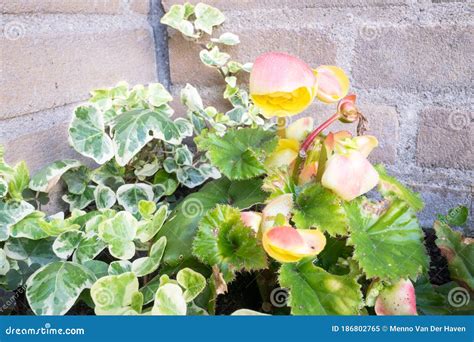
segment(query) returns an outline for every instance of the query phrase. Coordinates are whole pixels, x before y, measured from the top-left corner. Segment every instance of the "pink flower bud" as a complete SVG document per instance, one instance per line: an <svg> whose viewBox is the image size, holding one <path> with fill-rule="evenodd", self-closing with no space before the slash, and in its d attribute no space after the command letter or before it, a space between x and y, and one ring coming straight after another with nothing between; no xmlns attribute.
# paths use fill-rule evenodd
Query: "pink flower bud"
<svg viewBox="0 0 474 342"><path fill-rule="evenodd" d="M390 287L384 288L380 293L375 302L375 311L377 315L417 315L415 290L413 285L409 279L402 279Z"/></svg>

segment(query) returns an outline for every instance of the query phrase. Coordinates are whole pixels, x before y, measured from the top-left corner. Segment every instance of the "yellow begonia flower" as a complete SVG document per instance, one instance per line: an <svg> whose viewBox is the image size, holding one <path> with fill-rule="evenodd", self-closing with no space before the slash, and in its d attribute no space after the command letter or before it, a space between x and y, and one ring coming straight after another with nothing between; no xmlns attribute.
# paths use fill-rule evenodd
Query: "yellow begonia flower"
<svg viewBox="0 0 474 342"><path fill-rule="evenodd" d="M300 113L311 104L316 94L316 77L312 70L308 65L298 58L284 53L276 52L270 52L259 56L254 62L250 76L250 95L255 104L260 108L265 116L269 118L272 117L292 116Z"/></svg>
<svg viewBox="0 0 474 342"><path fill-rule="evenodd" d="M262 243L265 250L271 257L278 261L283 263L296 262L305 257L318 255L323 250L326 244L326 239L323 233L319 230L301 229L295 229L289 226L281 226L277 227L274 227L264 232L262 239Z"/></svg>
<svg viewBox="0 0 474 342"><path fill-rule="evenodd" d="M275 218L276 220L277 215L281 215L287 219L289 218L291 211L293 207L293 194L283 194L271 200L265 207L262 211L262 231L264 232L268 229L274 226Z"/></svg>
<svg viewBox="0 0 474 342"><path fill-rule="evenodd" d="M348 77L340 67L334 66L323 65L318 67L314 71L317 81L317 91L316 95L319 100L325 103L331 103L336 102L340 100L346 96L348 92L350 83Z"/></svg>

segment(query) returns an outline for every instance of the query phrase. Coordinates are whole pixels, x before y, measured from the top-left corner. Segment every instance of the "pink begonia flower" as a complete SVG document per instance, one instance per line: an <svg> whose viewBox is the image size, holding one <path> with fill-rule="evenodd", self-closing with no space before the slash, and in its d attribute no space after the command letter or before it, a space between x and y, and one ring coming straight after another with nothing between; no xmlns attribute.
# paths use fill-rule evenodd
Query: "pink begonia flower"
<svg viewBox="0 0 474 342"><path fill-rule="evenodd" d="M265 250L271 257L278 261L283 263L290 262L296 262L305 257L317 255L323 250L326 244L326 239L323 233L316 229L295 229L289 226L278 226L265 231L262 238L262 243Z"/></svg>
<svg viewBox="0 0 474 342"><path fill-rule="evenodd" d="M271 200L265 207L262 211L262 231L265 232L269 228L273 227L277 215L281 215L288 220L290 214L293 207L293 194L283 194Z"/></svg>
<svg viewBox="0 0 474 342"><path fill-rule="evenodd" d="M258 233L262 220L262 215L259 213L251 211L247 211L245 212L241 212L241 219L245 226L249 227L256 233Z"/></svg>
<svg viewBox="0 0 474 342"><path fill-rule="evenodd" d="M314 70L317 81L317 91L316 95L319 100L325 103L331 103L336 102L342 99L347 95L349 88L350 83L348 77L340 67L334 66L323 65L318 67Z"/></svg>
<svg viewBox="0 0 474 342"><path fill-rule="evenodd" d="M304 62L298 58L281 52L271 52L260 55L254 62L250 76L250 95L255 104L260 108L265 116L269 117L274 117L291 116L300 113L311 104L316 94L316 77L311 68Z"/></svg>
<svg viewBox="0 0 474 342"><path fill-rule="evenodd" d="M415 290L411 281L407 279L402 279L392 286L382 290L378 296L375 303L375 311L377 315L417 315L416 300Z"/></svg>

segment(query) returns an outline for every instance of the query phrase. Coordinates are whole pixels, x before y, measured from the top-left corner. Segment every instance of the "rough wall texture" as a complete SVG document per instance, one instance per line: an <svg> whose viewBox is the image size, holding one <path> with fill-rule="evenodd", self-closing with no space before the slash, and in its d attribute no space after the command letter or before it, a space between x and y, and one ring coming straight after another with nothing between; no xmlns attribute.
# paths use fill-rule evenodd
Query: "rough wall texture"
<svg viewBox="0 0 474 342"><path fill-rule="evenodd" d="M474 128L473 70L474 22L472 1L435 0L206 0L223 11L228 18L221 32L230 31L238 34L242 42L239 46L227 49L235 59L244 62L251 61L260 53L271 50L286 51L300 56L312 65L336 64L344 68L351 77L352 88L359 96L361 108L369 119L371 132L379 137L380 149L374 153L374 160L384 162L390 171L422 194L427 204L421 215L423 225L430 226L436 214L458 204L472 206L474 170L473 132ZM176 94L186 82L198 86L208 104L225 110L225 102L220 96L223 83L217 74L200 63L198 55L200 49L172 31L167 32L158 22L163 10L159 0L11 0L0 3L2 34L0 38L0 143L6 144L8 161L26 159L33 172L46 163L61 158L78 156L67 145L67 126L74 106L87 98L90 89L114 84L122 79L132 83L146 83L158 79ZM316 104L304 114L314 116L317 122L323 120L335 108ZM183 1L165 0L162 4L166 10L174 3ZM336 128L355 129L342 124ZM180 113L180 106L175 100L175 106Z"/></svg>

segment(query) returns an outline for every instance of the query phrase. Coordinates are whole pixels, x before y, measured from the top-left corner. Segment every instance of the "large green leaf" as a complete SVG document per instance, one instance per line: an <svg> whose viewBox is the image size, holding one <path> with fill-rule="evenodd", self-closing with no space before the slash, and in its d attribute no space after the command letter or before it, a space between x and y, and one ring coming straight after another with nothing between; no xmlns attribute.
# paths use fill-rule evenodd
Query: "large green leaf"
<svg viewBox="0 0 474 342"><path fill-rule="evenodd" d="M4 248L6 254L11 260L23 261L30 265L34 264L45 265L54 261L58 260L58 258L52 250L52 245L55 239L51 238L38 240L32 240L24 238L11 238L5 243Z"/></svg>
<svg viewBox="0 0 474 342"><path fill-rule="evenodd" d="M377 204L370 202L364 198L345 204L346 211L348 215L351 234L348 242L354 246L354 258L358 261L368 278L376 277L393 280L410 277L414 280L419 273L428 268L428 260L423 243L424 236L413 211L406 202L397 199L392 202L389 208L379 216Z"/></svg>
<svg viewBox="0 0 474 342"><path fill-rule="evenodd" d="M296 199L293 220L298 228L307 229L314 227L326 232L332 236L341 235L347 235L348 221L343 205L343 200L331 191L323 187L318 183L310 186L301 192Z"/></svg>
<svg viewBox="0 0 474 342"><path fill-rule="evenodd" d="M240 211L228 205L217 205L215 209L208 211L199 224L199 228L193 243L193 253L200 261L211 266L218 265L226 280L231 280L235 271L244 270L250 271L265 268L267 264L266 255L260 242L255 233L251 228L244 225L240 218Z"/></svg>
<svg viewBox="0 0 474 342"><path fill-rule="evenodd" d="M81 265L70 262L58 261L45 266L38 270L28 279L27 284L26 296L31 308L36 315L63 315L72 307L82 291L91 287L95 280L95 275L87 268Z"/></svg>
<svg viewBox="0 0 474 342"><path fill-rule="evenodd" d="M470 289L474 291L474 243L472 239L463 239L461 233L453 230L446 224L437 220L434 225L437 238L435 242L442 254L447 259L450 275L452 279L458 281L459 283L467 285Z"/></svg>
<svg viewBox="0 0 474 342"><path fill-rule="evenodd" d="M30 181L29 185L32 190L36 191L45 192L49 192L56 184L64 173L73 168L77 168L82 165L79 161L70 159L65 159L63 160L56 161L49 165L41 169Z"/></svg>
<svg viewBox="0 0 474 342"><path fill-rule="evenodd" d="M199 221L207 211L213 208L218 204L228 204L241 209L245 209L259 203L263 203L267 196L261 189L262 181L258 179L254 179L245 181L236 181L232 182L227 179L223 178L222 179L209 182L198 191L187 196L174 210L155 238L156 239L162 236L166 236L168 242L164 257L162 261L170 266L174 267L193 258L190 247L194 239Z"/></svg>
<svg viewBox="0 0 474 342"><path fill-rule="evenodd" d="M0 201L0 241L4 241L8 239L10 232L11 227L29 215L34 212L34 207L30 204L24 201L18 202L6 202Z"/></svg>
<svg viewBox="0 0 474 342"><path fill-rule="evenodd" d="M103 164L109 160L114 156L113 144L112 141L105 131L104 120L102 114L94 106L81 106L76 108L73 118L69 128L69 139L71 144L75 149L76 151L85 156L93 159L99 164Z"/></svg>
<svg viewBox="0 0 474 342"><path fill-rule="evenodd" d="M197 139L198 146L200 150L208 150L207 154L213 165L217 167L220 171L230 179L247 179L261 175L265 173L264 161L276 146L277 140L275 133L270 131L266 131L260 128L244 128L239 130L235 129L230 130L222 137L214 133L210 133Z"/></svg>
<svg viewBox="0 0 474 342"><path fill-rule="evenodd" d="M378 189L384 196L389 198L394 197L398 198L408 203L415 211L419 211L423 209L424 205L420 195L412 191L399 182L396 178L388 175L383 165L380 164L375 167L380 176L379 180Z"/></svg>
<svg viewBox="0 0 474 342"><path fill-rule="evenodd" d="M91 296L95 306L95 313L98 315L110 315L133 314L139 313L132 307L140 306L141 311L141 305L136 305L138 289L139 285L137 277L131 272L127 272L119 275L112 275L104 277L96 281L91 288Z"/></svg>
<svg viewBox="0 0 474 342"><path fill-rule="evenodd" d="M139 277L144 276L153 272L158 269L166 246L166 237L161 237L158 241L154 243L150 249L149 256L145 257L139 258L133 261L132 266L132 271Z"/></svg>
<svg viewBox="0 0 474 342"><path fill-rule="evenodd" d="M126 184L121 186L117 191L117 199L118 203L124 207L124 209L133 214L138 213L138 205L140 201L144 200L148 201L152 201L154 196L153 189L150 185L143 183L137 183L135 184Z"/></svg>
<svg viewBox="0 0 474 342"><path fill-rule="evenodd" d="M283 264L280 270L279 281L281 286L289 289L289 294L288 304L291 308L292 315L357 315L363 306L362 294L356 277L352 274L342 275L333 275L321 268L313 265L311 261L305 260L297 264L291 263Z"/></svg>
<svg viewBox="0 0 474 342"><path fill-rule="evenodd" d="M121 166L125 165L150 141L154 139L159 139L172 144L179 144L181 141L181 134L179 129L170 118L171 110L169 106L164 105L153 110L133 110L122 114L116 117L112 123L113 131L113 142L116 153L115 155L117 163Z"/></svg>
<svg viewBox="0 0 474 342"><path fill-rule="evenodd" d="M109 245L109 251L113 257L124 260L131 259L135 253L135 245L133 241L135 237L138 223L134 217L129 212L119 212L112 218L100 223L98 228L99 232L99 237Z"/></svg>

